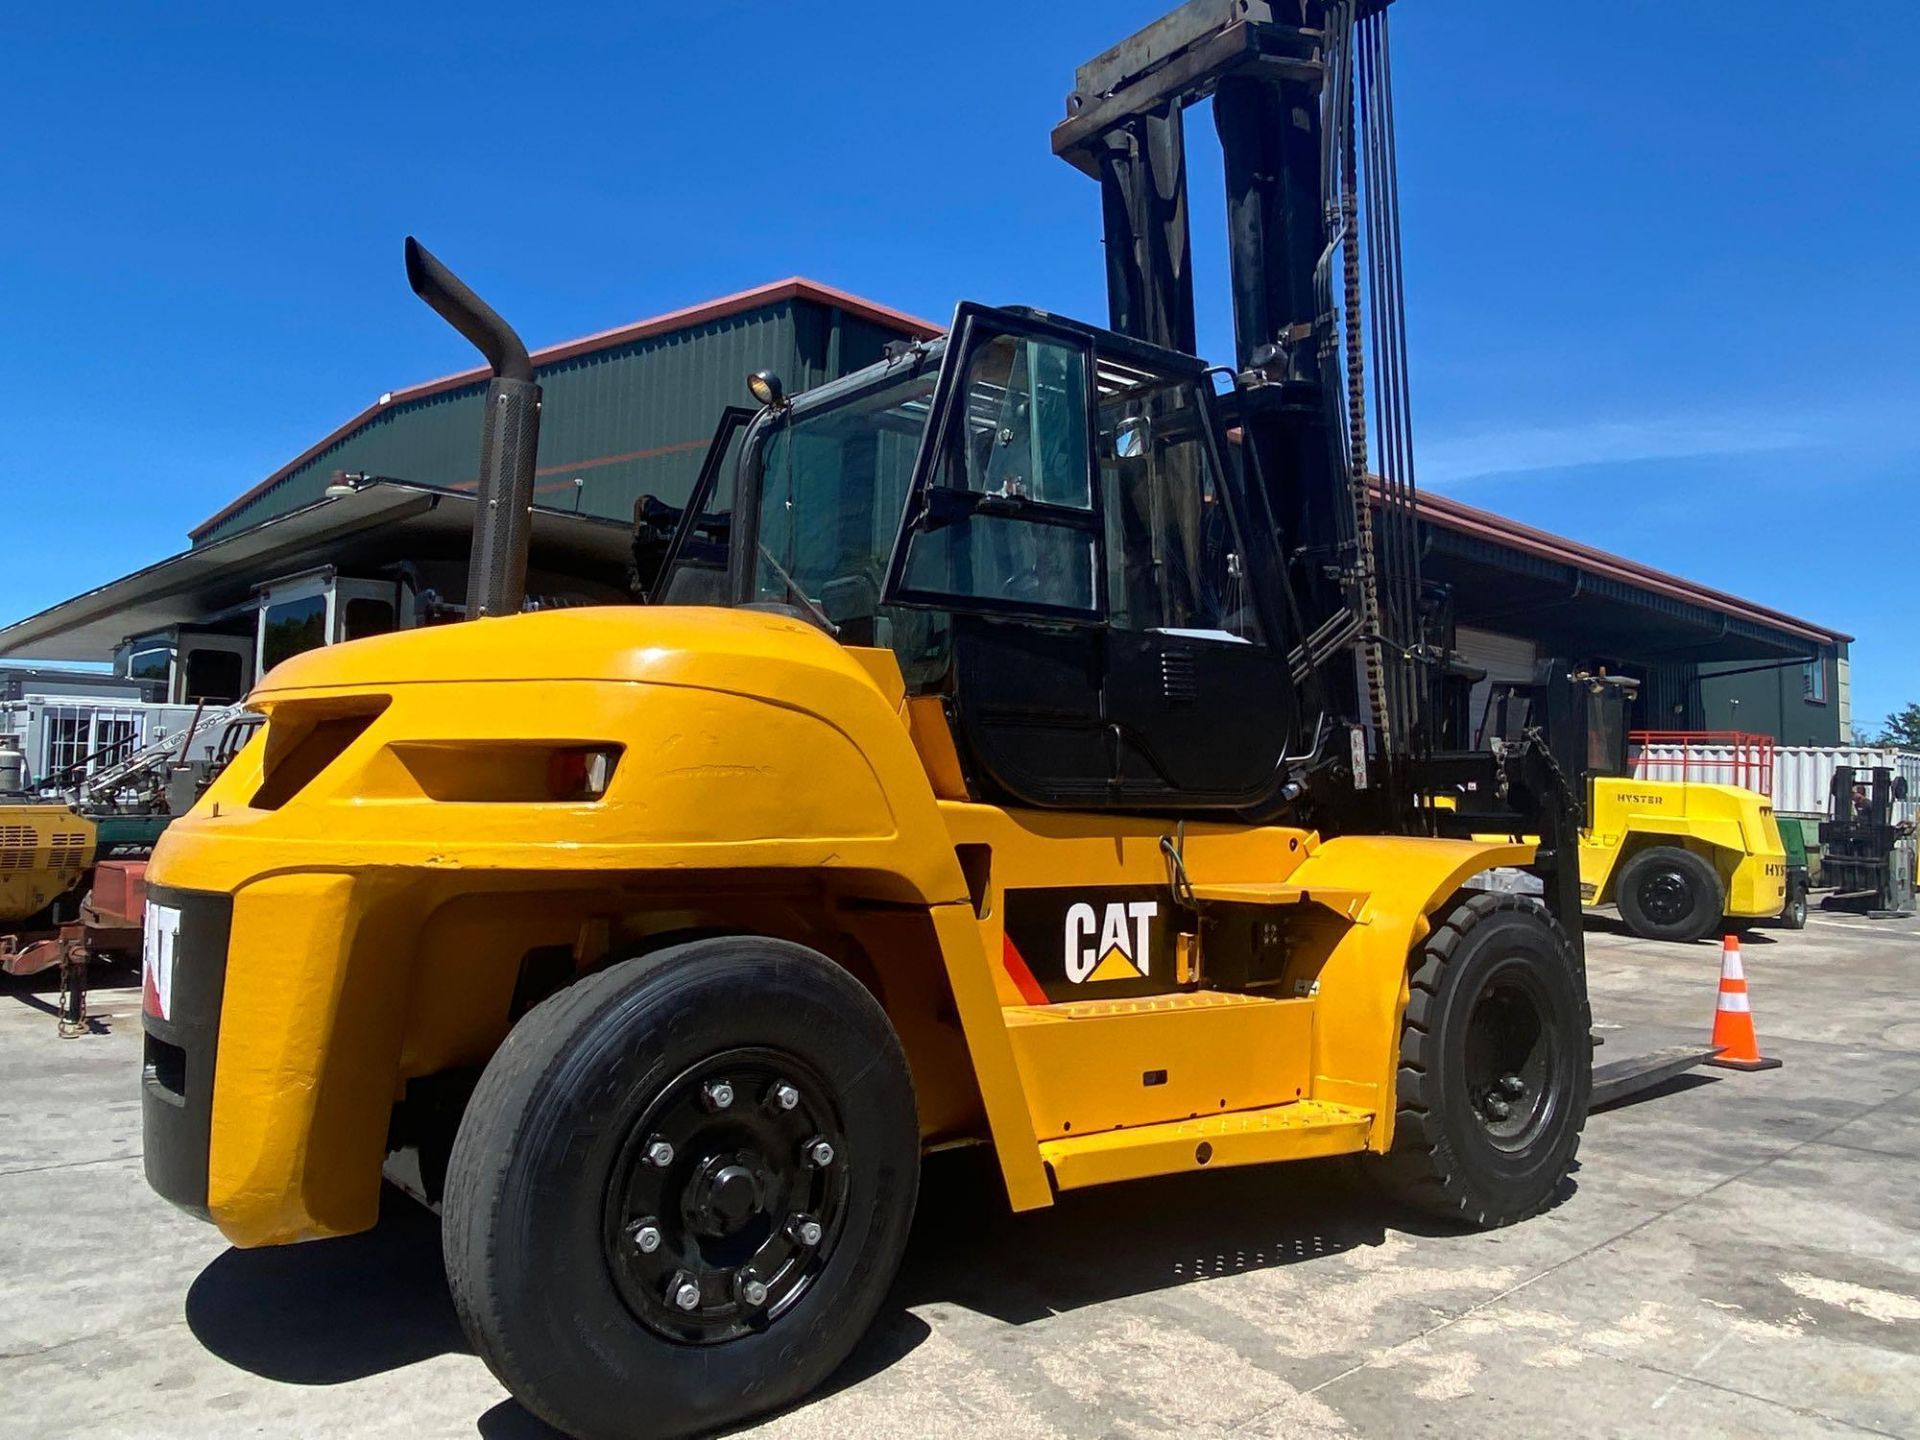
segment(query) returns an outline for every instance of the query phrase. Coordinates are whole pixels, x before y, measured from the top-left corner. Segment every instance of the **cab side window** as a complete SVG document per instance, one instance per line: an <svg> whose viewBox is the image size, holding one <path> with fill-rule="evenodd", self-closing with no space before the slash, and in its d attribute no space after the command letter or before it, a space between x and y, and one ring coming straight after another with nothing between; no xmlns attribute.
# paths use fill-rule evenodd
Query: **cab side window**
<svg viewBox="0 0 1920 1440"><path fill-rule="evenodd" d="M1260 643L1262 638L1233 525L1216 468L1196 383L1150 382L1104 397L1099 413L1098 449L1106 536L1109 617L1116 628L1138 632L1182 633L1198 639Z"/></svg>
<svg viewBox="0 0 1920 1440"><path fill-rule="evenodd" d="M1048 521L1031 506L1091 515L1086 353L1083 349L1037 336L1002 334L976 346L968 357L959 399L960 408L932 474L927 494L937 501L943 493L966 496L969 503L925 526L912 539L902 579L909 590L997 602L1086 610L1094 604L1095 553L1089 530Z"/></svg>

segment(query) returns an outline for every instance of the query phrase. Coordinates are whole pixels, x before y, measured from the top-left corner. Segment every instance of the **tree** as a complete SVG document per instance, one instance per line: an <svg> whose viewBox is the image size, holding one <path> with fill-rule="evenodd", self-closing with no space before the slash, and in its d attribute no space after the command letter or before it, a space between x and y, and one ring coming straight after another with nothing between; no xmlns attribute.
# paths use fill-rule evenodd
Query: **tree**
<svg viewBox="0 0 1920 1440"><path fill-rule="evenodd" d="M1881 745L1913 749L1920 749L1920 703L1909 703L1901 710L1887 716L1877 743Z"/></svg>

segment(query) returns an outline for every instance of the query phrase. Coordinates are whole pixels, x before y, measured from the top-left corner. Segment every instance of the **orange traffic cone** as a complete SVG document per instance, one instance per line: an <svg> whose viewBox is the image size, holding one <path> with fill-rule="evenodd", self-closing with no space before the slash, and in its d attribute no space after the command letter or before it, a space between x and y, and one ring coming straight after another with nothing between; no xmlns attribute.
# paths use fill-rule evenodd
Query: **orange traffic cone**
<svg viewBox="0 0 1920 1440"><path fill-rule="evenodd" d="M1723 963L1711 1041L1719 1053L1706 1064L1745 1071L1767 1070L1781 1066L1781 1059L1763 1057L1758 1046L1737 937L1729 934L1723 940Z"/></svg>

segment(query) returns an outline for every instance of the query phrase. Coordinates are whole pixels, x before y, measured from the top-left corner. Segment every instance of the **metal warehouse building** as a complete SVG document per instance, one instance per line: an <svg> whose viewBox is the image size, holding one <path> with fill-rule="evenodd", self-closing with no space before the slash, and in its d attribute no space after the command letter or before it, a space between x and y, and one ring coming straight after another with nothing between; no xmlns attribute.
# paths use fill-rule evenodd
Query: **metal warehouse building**
<svg viewBox="0 0 1920 1440"><path fill-rule="evenodd" d="M652 493L674 504L684 497L723 406L747 403L744 380L755 369L771 367L794 393L878 361L888 341L937 335L932 324L804 279L793 278L536 352L536 378L544 388L535 501L557 508L625 520L639 496ZM430 487L472 489L478 459L485 372L479 369L389 393L191 531L196 546L232 536L262 521L319 501L335 472L366 473Z"/></svg>
<svg viewBox="0 0 1920 1440"><path fill-rule="evenodd" d="M301 648L434 619L441 597L462 595L485 377L479 369L388 393L193 529L191 549L0 630L0 659L112 660L157 703L237 700L265 668ZM745 403L744 376L770 367L796 392L880 360L888 342L936 335L936 325L797 277L549 348L533 356L544 393L529 590L561 604L626 601L632 510L645 494L677 506L686 497L723 407ZM1635 725L1650 730L1736 729L1770 734L1781 743L1831 745L1850 741L1846 634L1435 495L1419 501L1424 572L1452 588L1463 659L1493 681L1529 679L1534 663L1552 656L1599 663L1641 679Z"/></svg>

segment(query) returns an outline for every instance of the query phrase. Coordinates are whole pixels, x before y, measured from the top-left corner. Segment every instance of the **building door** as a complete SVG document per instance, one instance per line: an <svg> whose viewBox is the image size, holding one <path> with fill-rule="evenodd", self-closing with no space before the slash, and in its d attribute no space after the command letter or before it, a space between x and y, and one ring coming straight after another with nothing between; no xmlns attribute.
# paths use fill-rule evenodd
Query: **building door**
<svg viewBox="0 0 1920 1440"><path fill-rule="evenodd" d="M1488 697L1496 684L1533 684L1538 660L1538 648L1532 640L1461 625L1457 627L1455 648L1462 662L1469 667L1486 672L1485 678L1473 686L1467 711L1473 748L1483 748L1485 743L1484 727Z"/></svg>

